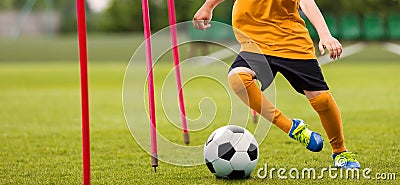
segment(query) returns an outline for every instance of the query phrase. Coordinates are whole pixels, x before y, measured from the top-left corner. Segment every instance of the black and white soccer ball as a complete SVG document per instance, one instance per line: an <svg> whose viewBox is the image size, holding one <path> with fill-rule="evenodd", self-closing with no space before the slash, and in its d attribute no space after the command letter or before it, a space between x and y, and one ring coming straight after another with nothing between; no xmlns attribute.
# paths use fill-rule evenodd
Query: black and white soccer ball
<svg viewBox="0 0 400 185"><path fill-rule="evenodd" d="M225 178L238 179L245 178L249 177L251 173L257 165L259 153L258 144L256 140L252 134L247 130L239 126L229 125L219 128L212 133L207 140L204 147L204 156L206 164L210 171L215 175L220 178Z"/></svg>

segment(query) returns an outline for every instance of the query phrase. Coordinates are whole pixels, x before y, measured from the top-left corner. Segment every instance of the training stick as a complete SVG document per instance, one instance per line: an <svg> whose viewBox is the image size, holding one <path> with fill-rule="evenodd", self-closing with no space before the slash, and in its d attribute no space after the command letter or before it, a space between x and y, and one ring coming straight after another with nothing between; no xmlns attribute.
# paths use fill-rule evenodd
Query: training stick
<svg viewBox="0 0 400 185"><path fill-rule="evenodd" d="M152 52L151 39L150 22L149 9L148 0L142 0L142 9L144 29L144 33L146 52L146 65L148 76L148 98L150 117L150 137L152 157L152 167L154 168L154 172L156 172L156 167L158 167L157 148L156 125L155 107L154 94L154 86L153 71Z"/></svg>
<svg viewBox="0 0 400 185"><path fill-rule="evenodd" d="M256 111L254 110L252 110L252 117L253 123L257 123L258 119L258 116Z"/></svg>
<svg viewBox="0 0 400 185"><path fill-rule="evenodd" d="M83 185L90 185L90 141L89 120L89 114L88 91L88 74L87 63L88 65L87 54L86 20L85 13L85 0L76 0L77 16L78 35L79 45L80 72L81 94L82 118L82 149L83 171Z"/></svg>
<svg viewBox="0 0 400 185"><path fill-rule="evenodd" d="M184 143L188 145L190 141L188 132L186 114L184 101L183 94L180 69L179 63L180 64L179 52L177 42L177 38L176 17L174 1L175 0L168 0L168 10L169 16L170 32L172 44L173 57L175 69L176 81L178 91L179 105L182 123L182 127L184 138Z"/></svg>

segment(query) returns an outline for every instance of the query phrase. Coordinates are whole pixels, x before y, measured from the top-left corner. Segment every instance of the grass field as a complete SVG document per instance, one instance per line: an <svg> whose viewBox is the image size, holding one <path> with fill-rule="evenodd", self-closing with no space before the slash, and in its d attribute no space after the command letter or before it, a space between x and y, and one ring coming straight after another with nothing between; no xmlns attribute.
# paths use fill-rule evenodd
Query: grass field
<svg viewBox="0 0 400 185"><path fill-rule="evenodd" d="M280 180L276 176L272 179L259 179L255 172L267 163L269 168L284 168L289 169L295 167L299 169L312 167L319 169L332 165L330 148L327 141L322 152L316 154L309 152L301 146L284 135L280 130L273 126L268 134L267 138L260 146L260 156L258 165L249 180L229 180L217 179L210 173L205 165L193 167L180 167L161 162L157 173L153 174L149 157L134 140L125 122L122 104L122 86L125 69L128 63L123 61L126 56L108 56L116 62L90 62L90 88L92 183L97 184L263 184L357 184L399 184L400 128L400 80L398 72L400 68L400 59L390 54L383 53L383 60L373 60L369 62L362 62L356 58L349 58L323 67L324 73L341 110L344 123L347 147L355 153L363 168L372 168L371 177L378 173L396 173L396 180L371 180L362 179L358 180L342 179L331 179L326 175L324 179ZM1 143L0 164L0 184L81 184L81 147L79 69L76 61L42 62L37 59L30 63L7 61L3 57L0 64L0 136ZM289 116L305 119L313 130L324 133L318 118L305 98L295 93L282 77L278 76L276 80L277 96L277 106ZM219 107L230 103L213 92L213 87L199 82L204 91L198 95L215 97ZM170 126L170 130L162 130L167 134L175 135L180 131ZM168 71L172 64L164 63L159 66L160 70ZM197 109L197 104L189 102L188 109ZM197 71L199 67L186 68L188 73ZM194 96L190 90L185 95L188 100ZM209 133L200 133L198 138L206 138ZM363 56L370 54L372 58L379 58L367 51ZM195 145L205 141L194 140ZM216 120L224 120L217 114ZM197 115L196 111L187 114ZM322 134L326 142L326 135ZM374 47L373 52L378 53Z"/></svg>

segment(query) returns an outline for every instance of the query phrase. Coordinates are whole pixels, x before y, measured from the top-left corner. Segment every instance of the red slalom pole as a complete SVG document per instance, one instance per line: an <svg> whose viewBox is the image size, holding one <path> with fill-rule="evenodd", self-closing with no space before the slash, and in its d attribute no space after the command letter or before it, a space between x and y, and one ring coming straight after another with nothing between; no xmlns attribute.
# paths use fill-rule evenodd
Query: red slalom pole
<svg viewBox="0 0 400 185"><path fill-rule="evenodd" d="M83 185L90 185L90 143L89 116L88 81L88 70L87 63L88 65L87 52L87 40L85 8L85 0L76 0L77 16L78 35L79 45L80 70L81 95L82 117L82 149L83 171Z"/></svg>
<svg viewBox="0 0 400 185"><path fill-rule="evenodd" d="M258 119L258 116L256 111L254 110L252 110L252 117L253 123L257 123Z"/></svg>
<svg viewBox="0 0 400 185"><path fill-rule="evenodd" d="M181 76L180 68L179 64L180 64L179 52L177 42L177 35L176 20L176 16L174 0L168 0L168 10L169 16L170 32L172 44L173 57L174 61L176 80L177 87L178 91L179 105L182 123L182 127L184 138L184 143L188 145L190 141L188 131L186 115L184 100L183 95Z"/></svg>
<svg viewBox="0 0 400 185"><path fill-rule="evenodd" d="M151 39L150 22L149 9L148 0L142 0L142 9L144 28L144 34L146 53L146 65L148 76L148 98L150 117L150 140L151 144L152 162L152 167L154 168L154 172L156 172L156 167L158 167L157 145L156 128L155 102L154 97L154 88L153 69L152 52Z"/></svg>
<svg viewBox="0 0 400 185"><path fill-rule="evenodd" d="M257 112L253 109L251 110L252 118L253 123L257 123L258 121L258 116ZM258 83L256 82L258 81L254 80L255 83Z"/></svg>

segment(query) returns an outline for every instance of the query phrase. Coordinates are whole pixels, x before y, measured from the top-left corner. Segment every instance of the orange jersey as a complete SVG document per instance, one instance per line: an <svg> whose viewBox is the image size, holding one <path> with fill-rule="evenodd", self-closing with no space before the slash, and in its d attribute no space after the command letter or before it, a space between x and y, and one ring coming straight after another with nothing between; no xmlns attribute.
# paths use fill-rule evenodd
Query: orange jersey
<svg viewBox="0 0 400 185"><path fill-rule="evenodd" d="M296 59L316 59L313 43L310 37L304 21L300 16L298 12L300 0L237 0L234 4L232 15L232 24L234 28L235 35L238 41L241 45L241 50L251 52L258 53L285 58Z"/></svg>

